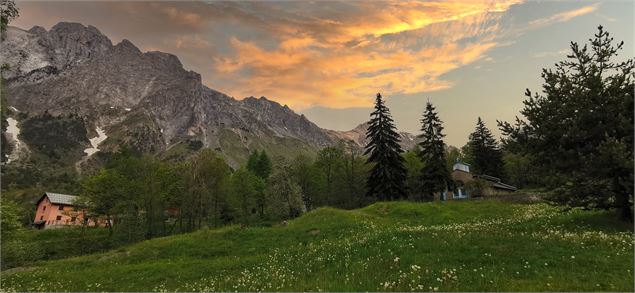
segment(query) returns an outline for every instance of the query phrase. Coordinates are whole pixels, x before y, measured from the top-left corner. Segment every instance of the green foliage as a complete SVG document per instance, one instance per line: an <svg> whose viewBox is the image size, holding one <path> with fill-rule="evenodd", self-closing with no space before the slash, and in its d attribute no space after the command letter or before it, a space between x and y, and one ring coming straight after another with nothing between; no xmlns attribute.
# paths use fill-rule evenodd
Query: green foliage
<svg viewBox="0 0 635 293"><path fill-rule="evenodd" d="M359 210L345 211L329 208L319 208L289 222L288 226L260 227L231 226L218 229L204 229L193 233L150 240L104 253L36 264L33 269L3 274L3 290L8 291L206 291L435 291L447 292L478 291L532 291L633 291L633 252L632 225L617 221L611 213L603 211L566 210L544 204L516 204L491 200L428 203L380 202Z"/></svg>
<svg viewBox="0 0 635 293"><path fill-rule="evenodd" d="M471 171L478 174L485 174L500 178L504 177L503 161L502 157L503 155L496 140L489 129L484 124L479 116L476 126L475 131L469 135L469 140L466 147L466 154L465 159L471 166Z"/></svg>
<svg viewBox="0 0 635 293"><path fill-rule="evenodd" d="M527 99L521 113L526 119L518 119L514 125L507 122L498 122L505 137L505 148L514 153L529 154L539 169L541 178L547 179L543 183L553 188L558 188L556 200L575 206L621 209L623 218L632 220L633 176L633 145L634 59L616 63L615 58L623 47L623 42L616 44L606 31L600 26L588 45L581 46L574 42L571 43L571 53L566 60L557 63L555 69L543 69L542 75L544 82L542 94L526 91Z"/></svg>
<svg viewBox="0 0 635 293"><path fill-rule="evenodd" d="M301 188L304 204L308 211L317 206L323 205L323 198L326 180L322 168L320 168L308 157L304 155L299 155L291 161L291 174L294 180Z"/></svg>
<svg viewBox="0 0 635 293"><path fill-rule="evenodd" d="M540 180L533 162L531 155L527 154L513 153L508 152L503 155L504 168L507 180L511 184L519 188L535 187L539 185Z"/></svg>
<svg viewBox="0 0 635 293"><path fill-rule="evenodd" d="M400 154L403 152L399 144L400 138L388 109L385 105L381 95L378 93L376 98L375 109L372 113L366 136L368 140L364 155L369 155L368 162L373 165L367 181L367 195L369 198L382 200L392 200L401 199L406 196L405 182L407 174L404 165L403 159Z"/></svg>
<svg viewBox="0 0 635 293"><path fill-rule="evenodd" d="M0 201L0 219L1 225L0 229L1 234L1 238L6 239L14 234L22 227L21 223L20 214L21 214L20 207L16 203L6 199L2 198Z"/></svg>
<svg viewBox="0 0 635 293"><path fill-rule="evenodd" d="M343 181L345 179L344 175L344 153L341 148L331 147L327 147L319 151L315 164L317 168L324 174L325 184L322 197L318 203L321 205L327 205L334 206L338 200L337 197L341 190Z"/></svg>
<svg viewBox="0 0 635 293"><path fill-rule="evenodd" d="M54 116L46 112L44 113L27 119L21 122L21 128L20 137L29 147L51 159L53 163L58 163L67 164L74 163L84 155L83 149L90 145L87 136L86 126L82 118L74 114L70 114L66 116Z"/></svg>
<svg viewBox="0 0 635 293"><path fill-rule="evenodd" d="M15 0L2 0L0 3L0 40L4 40L6 36L6 30L10 22L19 16L19 9L15 4Z"/></svg>
<svg viewBox="0 0 635 293"><path fill-rule="evenodd" d="M351 143L334 147L328 147L319 151L317 157L314 162L308 157L302 155L295 158L290 164L290 170L293 180L301 187L304 204L308 210L321 206L330 206L349 209L360 207L367 203L369 199L364 196L366 183L370 167L356 145Z"/></svg>
<svg viewBox="0 0 635 293"><path fill-rule="evenodd" d="M121 238L109 237L108 229L100 228L71 228L69 229L52 229L44 230L22 229L10 238L3 238L1 249L2 249L2 270L17 267L29 266L42 261L66 258L105 251L128 244Z"/></svg>
<svg viewBox="0 0 635 293"><path fill-rule="evenodd" d="M230 207L227 202L228 185L230 177L230 168L218 154L211 150L205 149L187 163L188 171L185 178L186 194L182 203L182 213L188 217L188 225L189 229L199 228L210 224L216 227L232 220L234 216Z"/></svg>
<svg viewBox="0 0 635 293"><path fill-rule="evenodd" d="M435 192L442 192L448 189L452 184L449 171L446 164L445 153L445 145L443 141L444 134L442 133L443 129L442 122L438 116L433 105L428 101L422 120L422 134L419 136L421 140L419 144L420 148L420 154L423 164L420 180L422 194L424 199L429 200L433 199Z"/></svg>
<svg viewBox="0 0 635 293"><path fill-rule="evenodd" d="M266 195L266 216L271 219L291 219L297 217L306 210L302 197L300 186L292 180L291 167L285 162L281 162L273 171L271 177L267 180Z"/></svg>
<svg viewBox="0 0 635 293"><path fill-rule="evenodd" d="M407 171L406 183L406 187L408 192L408 199L415 201L422 201L423 199L422 188L420 180L421 180L421 172L423 168L423 163L420 156L417 151L412 150L403 153L402 155L404 159L404 165Z"/></svg>
<svg viewBox="0 0 635 293"><path fill-rule="evenodd" d="M262 150L260 153L254 150L248 159L247 165L247 169L255 174L261 178L266 180L270 174L272 167L272 163L265 150Z"/></svg>
<svg viewBox="0 0 635 293"><path fill-rule="evenodd" d="M466 183L465 184L465 189L467 190L468 194L474 197L480 197L484 196L489 195L490 186L488 182L485 180L478 178L475 179L470 181Z"/></svg>
<svg viewBox="0 0 635 293"><path fill-rule="evenodd" d="M445 149L445 154L446 166L449 172L453 172L453 167L456 162L460 160L463 160L464 155L462 151L456 147L452 146L447 146Z"/></svg>
<svg viewBox="0 0 635 293"><path fill-rule="evenodd" d="M361 155L361 152L356 145L349 141L344 150L344 156L343 160L344 170L344 186L342 194L345 196L338 196L337 207L345 208L349 209L361 207L369 203L369 198L363 195L366 193L366 184L369 172L370 172L370 166L366 162L366 158Z"/></svg>
<svg viewBox="0 0 635 293"><path fill-rule="evenodd" d="M231 190L232 194L229 198L232 203L236 208L238 221L242 223L251 223L256 222L259 217L263 217L264 212L265 198L264 192L265 186L265 181L245 168L241 168L232 174L231 179Z"/></svg>

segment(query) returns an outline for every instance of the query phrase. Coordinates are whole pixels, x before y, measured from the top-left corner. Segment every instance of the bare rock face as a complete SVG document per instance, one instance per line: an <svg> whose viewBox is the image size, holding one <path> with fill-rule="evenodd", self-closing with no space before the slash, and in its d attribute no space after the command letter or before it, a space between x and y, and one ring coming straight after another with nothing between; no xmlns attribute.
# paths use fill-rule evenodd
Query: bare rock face
<svg viewBox="0 0 635 293"><path fill-rule="evenodd" d="M0 62L8 64L10 68L2 73L7 79L8 103L31 116L46 112L55 115L77 114L86 121L88 136L94 136L95 127L104 129L108 137L101 149L115 148L122 144L131 145L143 152L157 153L165 151L184 141L199 140L204 146L217 149L222 152L235 147L246 154L253 148L274 147L281 142L289 142L294 147L316 149L335 144L340 139L331 132L320 128L301 115L297 114L287 107L262 97L258 99L250 97L240 101L202 85L200 75L196 72L185 70L176 56L161 52L142 52L127 39L115 45L96 28L75 23L59 23L48 31L38 26L26 31L10 26L6 39L0 48ZM228 145L227 140L237 138Z"/></svg>
<svg viewBox="0 0 635 293"><path fill-rule="evenodd" d="M352 141L357 145L362 148L366 146L368 142L366 136L368 128L368 123L362 123L353 129L348 131L330 131L331 135L339 139L346 141ZM411 150L416 147L418 142L417 137L410 133L406 132L399 132L400 138L400 144L403 150L406 151Z"/></svg>

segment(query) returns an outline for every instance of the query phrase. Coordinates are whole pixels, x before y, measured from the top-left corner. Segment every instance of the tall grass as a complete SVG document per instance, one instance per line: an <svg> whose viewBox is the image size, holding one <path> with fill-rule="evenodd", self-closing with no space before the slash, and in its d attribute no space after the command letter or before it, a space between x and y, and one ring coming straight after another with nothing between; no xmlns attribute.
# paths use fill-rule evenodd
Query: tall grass
<svg viewBox="0 0 635 293"><path fill-rule="evenodd" d="M412 203L403 202L378 203L362 209L346 211L329 208L320 208L290 222L288 226L242 228L235 226L155 239L104 253L43 263L31 269L2 275L2 288L7 291L321 291L633 291L633 233L631 225L614 220L616 215L600 211L565 210L544 204L514 204L491 200L458 202Z"/></svg>

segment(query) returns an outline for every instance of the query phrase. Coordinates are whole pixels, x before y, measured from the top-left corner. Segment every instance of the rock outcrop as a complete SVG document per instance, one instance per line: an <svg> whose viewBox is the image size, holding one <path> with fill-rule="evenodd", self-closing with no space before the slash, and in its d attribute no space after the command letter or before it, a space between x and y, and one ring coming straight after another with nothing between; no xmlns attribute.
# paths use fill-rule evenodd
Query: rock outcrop
<svg viewBox="0 0 635 293"><path fill-rule="evenodd" d="M48 31L38 25L27 31L10 26L0 49L0 63L10 65L3 73L7 80L8 104L31 116L46 112L52 115L77 115L84 118L88 137L96 137L95 128L103 129L109 138L99 146L103 150L112 150L123 144L131 145L143 152L164 153L185 142L200 141L203 146L216 149L224 153L231 163L236 164L246 158L251 150L261 148L269 149L282 148L281 155L292 155L284 147L310 151L351 139L361 146L365 145L365 125L347 132L339 132L323 129L290 109L264 97L238 100L202 85L200 74L184 69L176 55L160 52L142 52L130 41L124 40L115 45L95 27L74 23L60 22ZM402 133L405 145L409 146L412 137Z"/></svg>

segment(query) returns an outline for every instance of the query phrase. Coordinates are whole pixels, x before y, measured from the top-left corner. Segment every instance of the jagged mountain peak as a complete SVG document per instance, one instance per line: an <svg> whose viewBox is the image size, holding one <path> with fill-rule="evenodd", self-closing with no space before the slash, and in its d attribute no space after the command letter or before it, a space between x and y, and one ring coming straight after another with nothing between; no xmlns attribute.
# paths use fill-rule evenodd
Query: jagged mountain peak
<svg viewBox="0 0 635 293"><path fill-rule="evenodd" d="M142 54L141 50L138 49L133 43L126 39L123 39L120 43L116 44L114 48L122 52L134 54L138 55Z"/></svg>
<svg viewBox="0 0 635 293"><path fill-rule="evenodd" d="M185 70L176 55L155 51L142 53L129 39L114 45L95 28L75 23L60 23L48 31L38 26L26 31L14 28L0 50L5 61L17 69L8 84L9 104L34 115L47 111L54 115L66 115L70 110L84 118L88 133L96 134L95 126L101 128L108 137L98 149L107 151L126 143L144 152L173 154L183 142L200 141L203 146L215 149L226 155L229 162L235 164L242 162L253 149L268 149L274 155L288 156L334 144L337 138L289 108L265 97L238 100L202 85L199 73ZM41 62L25 62L34 58Z"/></svg>
<svg viewBox="0 0 635 293"><path fill-rule="evenodd" d="M80 23L74 22L60 22L51 27L49 32L53 33L62 34L91 34L101 36L105 36L95 27L90 25L86 26Z"/></svg>
<svg viewBox="0 0 635 293"><path fill-rule="evenodd" d="M354 141L358 146L363 147L367 146L368 140L366 136L369 124L365 122L348 131L332 131L332 134L343 140ZM400 144L403 150L407 151L415 147L417 143L417 139L415 135L407 132L399 132L400 138Z"/></svg>
<svg viewBox="0 0 635 293"><path fill-rule="evenodd" d="M40 35L46 33L47 31L44 27L35 25L37 26L33 26L30 30L29 28L28 32L36 35Z"/></svg>
<svg viewBox="0 0 635 293"><path fill-rule="evenodd" d="M33 115L46 112L56 115L75 113L83 118L88 135L95 135L97 126L108 138L98 148L103 151L113 150L126 143L143 152L162 154L169 158L178 158L192 146L201 145L222 152L233 166L243 162L254 149L266 149L274 155L290 157L300 153L313 152L320 148L352 140L362 147L366 145L367 124L363 123L349 131L333 131L320 128L304 116L296 113L290 108L264 96L257 98L253 96L238 100L202 84L200 74L185 69L177 56L159 51L143 52L130 41L125 39L115 45L96 28L76 23L59 23L49 31L36 26L27 31L10 27L8 37L0 48L0 61L9 63L12 71L7 84L9 104ZM408 150L415 143L412 135L402 132L402 146Z"/></svg>

